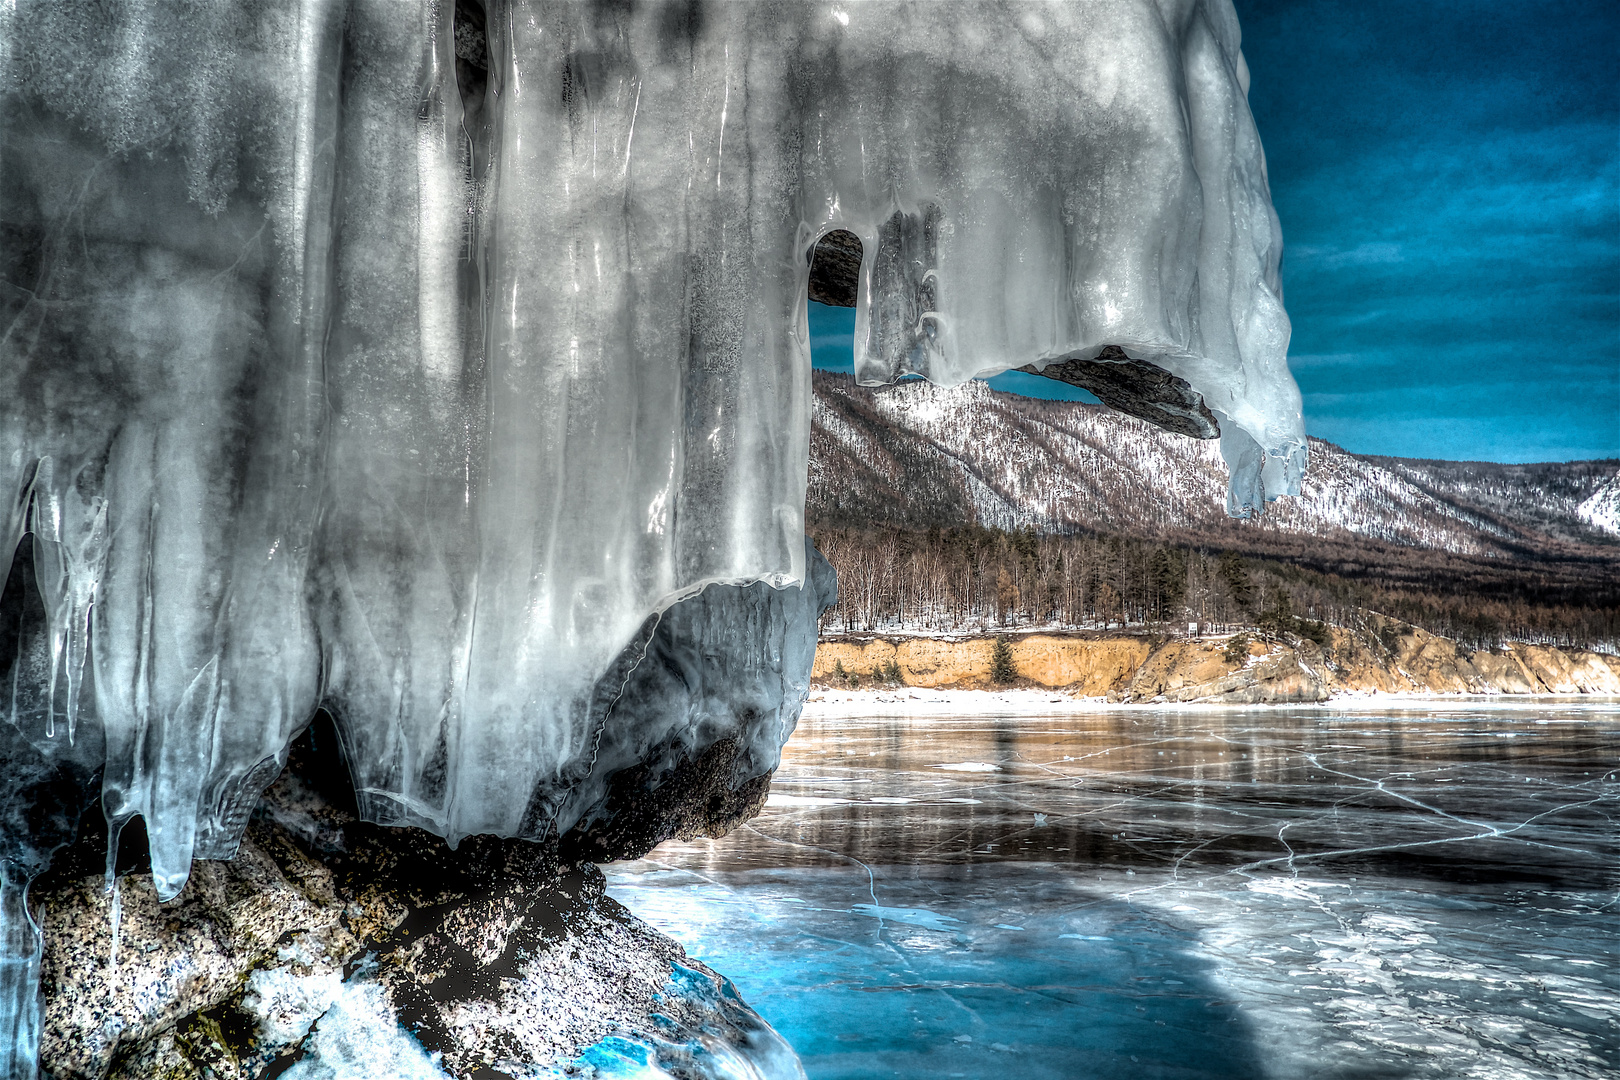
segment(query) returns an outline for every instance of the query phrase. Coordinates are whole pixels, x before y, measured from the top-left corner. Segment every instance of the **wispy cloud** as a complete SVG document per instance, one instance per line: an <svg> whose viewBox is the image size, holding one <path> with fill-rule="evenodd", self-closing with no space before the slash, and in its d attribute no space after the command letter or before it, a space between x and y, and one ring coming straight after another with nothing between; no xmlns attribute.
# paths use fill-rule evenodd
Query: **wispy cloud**
<svg viewBox="0 0 1620 1080"><path fill-rule="evenodd" d="M1301 244L1287 249L1287 257L1294 262L1327 269L1335 269L1346 266L1360 266L1390 264L1403 261L1401 245L1397 243L1368 241L1347 250L1317 245Z"/></svg>
<svg viewBox="0 0 1620 1080"><path fill-rule="evenodd" d="M1250 98L1267 152L1273 194L1285 232L1284 291L1294 330L1290 361L1302 386L1308 428L1366 451L1460 457L1545 455L1559 448L1579 457L1620 455L1620 123L1620 21L1610 0L1453 0L1425 5L1398 0L1236 0L1253 81Z"/></svg>

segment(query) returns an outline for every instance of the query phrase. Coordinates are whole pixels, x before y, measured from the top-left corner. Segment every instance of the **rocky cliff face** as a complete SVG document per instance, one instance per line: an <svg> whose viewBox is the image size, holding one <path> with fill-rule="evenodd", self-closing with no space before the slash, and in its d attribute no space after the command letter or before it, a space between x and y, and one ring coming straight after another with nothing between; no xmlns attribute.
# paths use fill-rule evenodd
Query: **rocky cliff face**
<svg viewBox="0 0 1620 1080"><path fill-rule="evenodd" d="M179 899L161 904L141 866L127 867L116 894L107 892L101 864L104 836L86 835L34 886L31 903L44 930L42 1067L59 1080L250 1080L261 1077L495 1080L570 1075L619 1075L615 1070L656 1067L669 1076L804 1076L792 1052L722 979L606 897L595 866L563 860L556 845L475 836L454 850L432 833L362 823L310 746L302 744L291 765L258 805L235 860L200 862Z"/></svg>
<svg viewBox="0 0 1620 1080"><path fill-rule="evenodd" d="M816 653L813 678L824 684L869 685L883 682L894 664L904 685L934 688L991 688L994 639L982 637L953 640L852 636L821 642ZM1149 638L1131 636L1034 634L1010 640L1013 660L1019 678L1046 687L1067 689L1082 696L1105 696L1124 684L1154 651Z"/></svg>
<svg viewBox="0 0 1620 1080"><path fill-rule="evenodd" d="M1306 645L1298 648L1278 648L1240 643L1240 648L1228 651L1227 644L1204 642L1173 642L1160 647L1113 698L1124 701L1213 702L1236 704L1294 704L1325 700L1331 693L1322 654Z"/></svg>
<svg viewBox="0 0 1620 1080"><path fill-rule="evenodd" d="M1393 619L1371 614L1358 630L1328 628L1324 643L1291 636L1268 642L1241 637L1169 639L1138 635L1038 633L1007 638L1016 682L1124 702L1289 703L1317 702L1341 693L1578 694L1620 694L1620 657L1516 642L1495 651L1469 651L1446 639ZM982 637L951 641L853 636L823 641L816 654L814 678L824 685L880 684L886 680L922 687L991 688L994 639Z"/></svg>

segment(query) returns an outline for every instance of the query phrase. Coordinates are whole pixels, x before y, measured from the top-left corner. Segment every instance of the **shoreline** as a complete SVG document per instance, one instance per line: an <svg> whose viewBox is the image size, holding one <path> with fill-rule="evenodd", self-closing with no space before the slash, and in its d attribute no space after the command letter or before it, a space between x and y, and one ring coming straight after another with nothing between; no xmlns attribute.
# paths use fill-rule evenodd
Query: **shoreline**
<svg viewBox="0 0 1620 1080"><path fill-rule="evenodd" d="M1302 633L1285 632L1260 635L1246 631L1214 636L1030 632L959 638L826 635L818 643L809 684L822 692L1001 691L1020 689L1051 696L1050 705L1070 698L1112 703L1311 704L1342 700L1516 699L1620 697L1620 656L1587 650L1509 641L1490 649L1474 649L1388 617L1369 614L1366 625L1355 629L1301 623Z"/></svg>
<svg viewBox="0 0 1620 1080"><path fill-rule="evenodd" d="M1156 711L1231 711L1247 709L1306 709L1329 713L1360 708L1432 710L1437 706L1454 705L1477 709L1518 709L1543 705L1590 705L1600 709L1620 711L1620 695L1582 693L1478 694L1447 692L1409 692L1403 693L1343 691L1321 701L1294 702L1148 701L1123 702L1103 696L1083 696L1053 690L1018 687L991 689L899 687L853 690L815 686L806 701L801 716L813 719L879 715L948 717L985 715L1024 716Z"/></svg>

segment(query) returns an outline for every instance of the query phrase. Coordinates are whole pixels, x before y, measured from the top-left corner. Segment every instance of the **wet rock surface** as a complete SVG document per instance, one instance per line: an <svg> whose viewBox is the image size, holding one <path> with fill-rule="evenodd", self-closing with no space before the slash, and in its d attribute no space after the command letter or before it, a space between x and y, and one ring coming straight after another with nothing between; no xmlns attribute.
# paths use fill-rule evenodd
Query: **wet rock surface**
<svg viewBox="0 0 1620 1080"><path fill-rule="evenodd" d="M235 860L199 863L180 898L159 904L147 872L127 854L116 894L108 893L100 860L106 836L85 835L34 885L30 900L45 935L42 1067L58 1080L385 1076L478 1078L588 1075L605 1060L653 1062L673 1076L716 1076L715 1062L729 1053L772 1076L802 1076L791 1052L721 979L603 895L603 877L593 864L564 862L556 845L474 836L453 849L432 833L360 823L317 748L319 727L257 807Z"/></svg>

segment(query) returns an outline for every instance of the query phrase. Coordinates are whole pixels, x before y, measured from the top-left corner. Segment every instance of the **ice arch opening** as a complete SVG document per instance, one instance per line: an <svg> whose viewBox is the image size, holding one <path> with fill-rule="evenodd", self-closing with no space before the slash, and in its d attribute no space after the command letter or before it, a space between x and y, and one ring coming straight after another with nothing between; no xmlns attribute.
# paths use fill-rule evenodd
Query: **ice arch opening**
<svg viewBox="0 0 1620 1080"><path fill-rule="evenodd" d="M864 249L858 236L846 230L834 229L817 239L810 256L811 266L807 288L809 300L832 306L853 308L857 306Z"/></svg>
<svg viewBox="0 0 1620 1080"><path fill-rule="evenodd" d="M603 745L638 749L645 713L604 734L609 676L660 615L718 588L790 596L812 571L802 532L809 408L804 311L813 241L846 232L860 243L856 377L881 383L911 372L947 384L1023 365L1080 378L1126 366L1168 373L1148 404L1219 427L1238 514L1296 487L1305 449L1277 271L1282 243L1250 114L1236 18L1228 0L1109 0L1081 5L892 3L604 4L276 0L190 9L133 1L94 21L49 0L0 6L0 320L0 481L7 491L0 551L28 540L45 621L34 664L14 665L10 724L48 757L94 754L109 820L145 819L158 889L177 893L193 858L230 855L243 815L319 705L341 729L364 815L446 834L556 834L597 811ZM712 625L758 643L774 609L767 603L716 616Z"/></svg>
<svg viewBox="0 0 1620 1080"><path fill-rule="evenodd" d="M1144 419L1174 433L1200 439L1220 438L1218 421L1189 383L1156 364L1131 357L1118 345L1106 345L1092 359L1072 358L1039 368L1027 364L1018 370L1045 376L1083 388L1115 410ZM853 308L857 306L864 249L858 237L845 230L834 230L818 239L812 250L808 298L824 305Z"/></svg>

